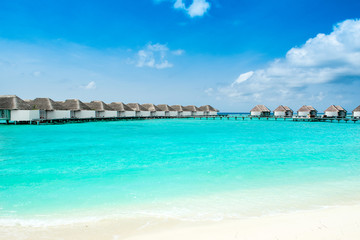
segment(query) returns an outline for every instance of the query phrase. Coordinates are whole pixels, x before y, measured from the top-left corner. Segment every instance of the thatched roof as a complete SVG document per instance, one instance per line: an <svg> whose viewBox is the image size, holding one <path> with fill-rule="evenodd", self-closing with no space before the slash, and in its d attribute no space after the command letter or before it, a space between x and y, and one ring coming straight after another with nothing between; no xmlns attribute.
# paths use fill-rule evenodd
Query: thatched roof
<svg viewBox="0 0 360 240"><path fill-rule="evenodd" d="M162 110L153 104L141 104L141 106L145 108L146 110L147 108L147 111L155 112L156 111L160 111Z"/></svg>
<svg viewBox="0 0 360 240"><path fill-rule="evenodd" d="M189 105L182 108L186 109L183 111L193 111L191 112L201 111L199 108L194 105Z"/></svg>
<svg viewBox="0 0 360 240"><path fill-rule="evenodd" d="M57 110L65 110L65 108L61 103L53 101L52 99L48 98L35 98L37 99L27 101L29 105L30 105L32 109L46 110L50 111Z"/></svg>
<svg viewBox="0 0 360 240"><path fill-rule="evenodd" d="M205 105L198 108L202 111L209 112L218 112L220 111L216 109L210 105Z"/></svg>
<svg viewBox="0 0 360 240"><path fill-rule="evenodd" d="M31 106L27 103L15 95L0 95L0 109L11 110L31 110Z"/></svg>
<svg viewBox="0 0 360 240"><path fill-rule="evenodd" d="M337 105L332 105L326 109L325 112L338 112L342 111L347 112L345 109L338 105L336 106Z"/></svg>
<svg viewBox="0 0 360 240"><path fill-rule="evenodd" d="M63 102L58 102L61 103L66 110L91 110L91 108L79 100L77 99L67 99L67 100Z"/></svg>
<svg viewBox="0 0 360 240"><path fill-rule="evenodd" d="M148 111L147 109L142 106L138 103L128 103L127 105L134 111Z"/></svg>
<svg viewBox="0 0 360 240"><path fill-rule="evenodd" d="M343 111L347 112L347 110L346 110L342 107L338 105L336 105L336 107L339 111Z"/></svg>
<svg viewBox="0 0 360 240"><path fill-rule="evenodd" d="M360 105L354 109L353 112L360 112Z"/></svg>
<svg viewBox="0 0 360 240"><path fill-rule="evenodd" d="M280 105L280 106L275 109L274 112L287 112L288 111L292 112L294 111L287 106Z"/></svg>
<svg viewBox="0 0 360 240"><path fill-rule="evenodd" d="M317 113L317 110L311 106L309 105L305 105L301 107L298 111L299 112L305 112L316 111Z"/></svg>
<svg viewBox="0 0 360 240"><path fill-rule="evenodd" d="M133 111L130 107L125 104L121 102L111 102L113 103L109 104L110 107L116 111Z"/></svg>
<svg viewBox="0 0 360 240"><path fill-rule="evenodd" d="M101 101L92 101L89 103L85 103L91 110L100 111L114 111L110 106Z"/></svg>
<svg viewBox="0 0 360 240"><path fill-rule="evenodd" d="M180 112L187 111L187 109L186 111L182 105L172 105L171 108L172 108L176 111Z"/></svg>
<svg viewBox="0 0 360 240"><path fill-rule="evenodd" d="M168 105L166 104L160 104L156 106L161 110L159 111L177 111Z"/></svg>
<svg viewBox="0 0 360 240"><path fill-rule="evenodd" d="M251 113L252 111L259 112L271 112L270 109L269 109L264 105L256 105L252 110L251 108Z"/></svg>

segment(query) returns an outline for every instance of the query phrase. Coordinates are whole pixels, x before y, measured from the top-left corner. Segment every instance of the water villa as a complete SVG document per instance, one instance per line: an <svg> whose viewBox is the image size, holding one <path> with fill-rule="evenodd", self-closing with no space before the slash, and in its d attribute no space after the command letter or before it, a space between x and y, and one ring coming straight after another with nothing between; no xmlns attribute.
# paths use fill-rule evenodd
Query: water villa
<svg viewBox="0 0 360 240"><path fill-rule="evenodd" d="M38 119L40 118L39 111L33 110L32 110L30 105L23 100L18 97L14 95L2 95L4 96L0 96L0 120L4 120L8 123L9 121L16 122L26 121L30 121L33 119Z"/></svg>
<svg viewBox="0 0 360 240"><path fill-rule="evenodd" d="M262 117L266 117L270 116L271 111L264 105L256 105L252 110L251 108L250 115L253 116Z"/></svg>
<svg viewBox="0 0 360 240"><path fill-rule="evenodd" d="M159 117L162 115L161 111L162 113L161 109L160 109L156 106L153 104L142 104L141 106L145 108L146 110L150 112L150 117L160 116Z"/></svg>
<svg viewBox="0 0 360 240"><path fill-rule="evenodd" d="M297 112L297 116L301 118L313 118L317 116L317 110L311 106L307 105L305 105L301 107Z"/></svg>
<svg viewBox="0 0 360 240"><path fill-rule="evenodd" d="M27 100L26 102L30 105L31 109L35 110L39 110L39 118L42 119L49 119L47 120L56 119L65 119L70 118L70 111L66 109L63 105L57 102L56 102L49 98L37 98L33 100Z"/></svg>
<svg viewBox="0 0 360 240"><path fill-rule="evenodd" d="M108 105L101 101L92 101L89 103L85 103L90 109L95 111L95 117L98 118L112 118L117 117L117 112Z"/></svg>
<svg viewBox="0 0 360 240"><path fill-rule="evenodd" d="M205 105L198 108L202 111L203 111L205 116L216 116L219 111L219 110L216 109L209 105Z"/></svg>
<svg viewBox="0 0 360 240"><path fill-rule="evenodd" d="M280 105L280 106L275 109L274 112L274 116L277 117L292 117L293 115L293 110L287 106Z"/></svg>
<svg viewBox="0 0 360 240"><path fill-rule="evenodd" d="M164 116L167 117L178 117L178 112L174 109L169 106L170 105L164 104L160 104L156 106L158 107L156 108L160 109L159 112L160 110L159 114Z"/></svg>
<svg viewBox="0 0 360 240"><path fill-rule="evenodd" d="M117 111L117 117L135 117L135 113L130 107L125 104L121 102L112 102L112 103L108 105L114 110Z"/></svg>
<svg viewBox="0 0 360 240"><path fill-rule="evenodd" d="M185 106L184 109L187 109L185 110L191 112L191 115L189 116L203 116L204 114L204 112L202 111L194 105L187 105L189 106Z"/></svg>
<svg viewBox="0 0 360 240"><path fill-rule="evenodd" d="M324 117L335 117L342 118L346 117L347 113L347 111L343 108L340 106L332 105L326 109L324 113Z"/></svg>
<svg viewBox="0 0 360 240"><path fill-rule="evenodd" d="M149 111L141 105L138 103L130 103L126 104L134 111L135 111L135 116L138 117L150 117L150 111Z"/></svg>
<svg viewBox="0 0 360 240"><path fill-rule="evenodd" d="M352 114L353 118L360 118L360 104L358 107L353 110Z"/></svg>
<svg viewBox="0 0 360 240"><path fill-rule="evenodd" d="M182 105L172 105L171 108L172 108L176 111L178 112L178 117L186 116L190 116L188 114L192 115L191 114L191 112L186 111Z"/></svg>
<svg viewBox="0 0 360 240"><path fill-rule="evenodd" d="M96 114L94 110L92 110L89 106L77 99L68 99L63 102L57 102L61 104L62 104L65 109L70 111L70 118L87 119L96 117Z"/></svg>

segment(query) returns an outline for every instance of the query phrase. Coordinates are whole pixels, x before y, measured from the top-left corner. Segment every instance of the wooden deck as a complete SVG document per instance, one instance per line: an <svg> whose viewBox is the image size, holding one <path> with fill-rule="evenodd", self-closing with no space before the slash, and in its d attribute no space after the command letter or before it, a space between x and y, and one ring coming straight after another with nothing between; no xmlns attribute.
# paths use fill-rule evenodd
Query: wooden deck
<svg viewBox="0 0 360 240"><path fill-rule="evenodd" d="M175 117L165 116L159 117L155 116L149 117L125 117L103 118L94 118L80 119L76 118L66 119L35 119L31 121L20 121L14 122L6 121L0 122L0 124L25 125L53 124L79 123L92 122L117 121L145 120L152 119L188 119L211 120L260 120L283 121L308 122L323 122L346 123L351 122L355 123L360 122L360 118L354 118L350 117L344 118L330 118L316 117L310 118L288 117L278 117L270 116L264 117L252 116L248 116L224 115L220 115L214 116L191 116Z"/></svg>
<svg viewBox="0 0 360 240"><path fill-rule="evenodd" d="M0 124L19 125L31 125L50 124L57 124L76 123L95 122L116 121L123 121L138 120L159 119L177 119L188 118L192 118L192 116L177 117L165 116L151 116L147 117L123 117L101 118L82 118L56 119L34 119L31 121L10 121L3 119L4 121L0 122Z"/></svg>
<svg viewBox="0 0 360 240"><path fill-rule="evenodd" d="M355 123L359 121L360 121L360 119L358 118L347 117L345 118L334 118L336 117L331 118L315 117L310 118L304 117L306 118L299 117L293 116L295 117L281 117L267 116L263 117L253 116L245 116L225 115L220 115L216 116L199 116L193 117L191 118L198 119L217 120L215 119L221 120L225 119L226 120L271 120L275 121L279 120L286 121L307 122L329 122L346 123L351 122Z"/></svg>

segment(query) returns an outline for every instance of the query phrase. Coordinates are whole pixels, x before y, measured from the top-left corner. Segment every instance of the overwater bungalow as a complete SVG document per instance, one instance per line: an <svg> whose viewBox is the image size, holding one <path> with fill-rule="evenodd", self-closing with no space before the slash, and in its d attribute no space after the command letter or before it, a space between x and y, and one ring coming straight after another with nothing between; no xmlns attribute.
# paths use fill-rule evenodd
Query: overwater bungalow
<svg viewBox="0 0 360 240"><path fill-rule="evenodd" d="M98 118L113 118L117 117L117 111L116 111L102 101L92 101L89 103L85 103L90 109L95 111L95 117Z"/></svg>
<svg viewBox="0 0 360 240"><path fill-rule="evenodd" d="M180 117L185 116L191 116L191 111L189 111L186 109L181 105L172 105L171 108L172 108L178 112L178 116Z"/></svg>
<svg viewBox="0 0 360 240"><path fill-rule="evenodd" d="M69 119L70 117L70 110L66 110L64 106L60 103L56 102L49 98L37 98L33 100L29 100L25 101L31 106L31 109L35 110L39 110L40 118L42 120L63 119Z"/></svg>
<svg viewBox="0 0 360 240"><path fill-rule="evenodd" d="M216 116L219 111L220 110L218 110L213 107L209 105L205 105L198 108L202 111L203 111L205 116Z"/></svg>
<svg viewBox="0 0 360 240"><path fill-rule="evenodd" d="M360 105L352 111L352 114L353 118L360 118Z"/></svg>
<svg viewBox="0 0 360 240"><path fill-rule="evenodd" d="M332 105L326 109L324 113L324 117L330 117L345 118L347 114L347 111L343 108L340 106Z"/></svg>
<svg viewBox="0 0 360 240"><path fill-rule="evenodd" d="M265 105L256 105L252 110L251 108L250 115L253 116L262 117L266 117L270 116L271 110L266 107Z"/></svg>
<svg viewBox="0 0 360 240"><path fill-rule="evenodd" d="M311 106L307 105L305 105L301 107L297 112L297 116L300 117L304 118L305 117L312 118L317 116L317 110Z"/></svg>
<svg viewBox="0 0 360 240"><path fill-rule="evenodd" d="M150 117L150 111L149 111L138 103L128 103L127 106L129 106L134 112L135 110L135 116L138 117Z"/></svg>
<svg viewBox="0 0 360 240"><path fill-rule="evenodd" d="M63 102L60 102L66 110L70 110L70 118L77 118L81 119L94 118L96 117L96 115L95 111L91 109L91 108L81 101L77 99L68 99Z"/></svg>
<svg viewBox="0 0 360 240"><path fill-rule="evenodd" d="M8 122L13 122L30 121L41 118L40 117L39 110L32 110L30 105L15 95L0 95L0 120Z"/></svg>
<svg viewBox="0 0 360 240"><path fill-rule="evenodd" d="M178 112L174 109L168 105L166 104L160 104L156 106L160 109L159 115L167 116L176 117L178 116Z"/></svg>
<svg viewBox="0 0 360 240"><path fill-rule="evenodd" d="M280 105L280 106L275 109L274 112L274 116L277 117L292 117L293 115L293 110L291 109L287 106Z"/></svg>
<svg viewBox="0 0 360 240"><path fill-rule="evenodd" d="M148 103L150 104L142 104L140 105L146 109L150 112L150 116L153 117L157 116L161 116L162 113L160 112L162 112L161 109L159 109L156 105L152 104Z"/></svg>
<svg viewBox="0 0 360 240"><path fill-rule="evenodd" d="M191 108L193 107L186 106L182 106L183 111L182 114L184 116L195 116L195 111L192 110L195 110Z"/></svg>
<svg viewBox="0 0 360 240"><path fill-rule="evenodd" d="M191 116L204 116L204 111L200 110L199 108L194 105L187 105L189 106L185 106L184 109L186 109L186 110L191 112Z"/></svg>
<svg viewBox="0 0 360 240"><path fill-rule="evenodd" d="M121 102L112 102L112 103L108 105L117 112L117 117L135 117L135 111L133 111L130 107L125 104Z"/></svg>

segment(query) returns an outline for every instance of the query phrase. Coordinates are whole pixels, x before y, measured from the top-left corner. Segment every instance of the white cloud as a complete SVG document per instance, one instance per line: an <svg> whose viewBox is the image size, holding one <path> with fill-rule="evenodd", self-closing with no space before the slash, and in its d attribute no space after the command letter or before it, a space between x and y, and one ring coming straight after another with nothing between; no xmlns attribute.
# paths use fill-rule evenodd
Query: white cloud
<svg viewBox="0 0 360 240"><path fill-rule="evenodd" d="M295 47L289 50L284 58L274 60L268 67L245 73L240 75L234 82L227 86L219 88L218 91L221 95L240 100L246 100L273 101L298 97L300 98L318 95L314 98L321 102L325 97L323 93L317 90L326 84L341 83L346 80L351 79L351 81L360 80L360 20L347 20L336 25L331 33L326 35L321 33L315 37L308 40L305 44L300 47ZM314 92L316 87L317 94Z"/></svg>
<svg viewBox="0 0 360 240"><path fill-rule="evenodd" d="M174 8L183 10L191 17L203 16L210 8L210 3L205 0L193 0L189 7L186 7L185 2L184 4L183 0L176 0L174 4Z"/></svg>
<svg viewBox="0 0 360 240"><path fill-rule="evenodd" d="M214 89L212 88L207 88L209 89L205 89L204 91L208 96L212 96L214 91Z"/></svg>
<svg viewBox="0 0 360 240"><path fill-rule="evenodd" d="M182 55L183 53L184 55L184 50L180 49L172 51L172 54L178 56Z"/></svg>
<svg viewBox="0 0 360 240"><path fill-rule="evenodd" d="M96 85L95 81L92 81L90 82L86 85L82 88L89 90L94 89L96 89Z"/></svg>
<svg viewBox="0 0 360 240"><path fill-rule="evenodd" d="M237 85L238 84L242 83L246 81L253 76L254 72L252 71L249 72L241 74L240 75L232 84L233 87Z"/></svg>
<svg viewBox="0 0 360 240"><path fill-rule="evenodd" d="M210 7L210 4L205 0L194 0L193 2L188 9L188 14L192 17L199 16L203 16L207 11Z"/></svg>
<svg viewBox="0 0 360 240"><path fill-rule="evenodd" d="M169 68L173 67L173 64L169 63L167 60L163 60L162 62L155 65L156 68L158 69L162 69Z"/></svg>
<svg viewBox="0 0 360 240"><path fill-rule="evenodd" d="M138 51L137 55L137 59L136 66L139 67L148 67L160 69L170 68L174 65L167 60L167 56L170 50L169 49L166 45L158 44L160 43L154 44L149 43L144 49ZM178 54L172 53L175 55L180 55L183 53L176 53Z"/></svg>
<svg viewBox="0 0 360 240"><path fill-rule="evenodd" d="M174 8L178 8L185 9L186 8L185 5L182 0L176 0L174 4Z"/></svg>

